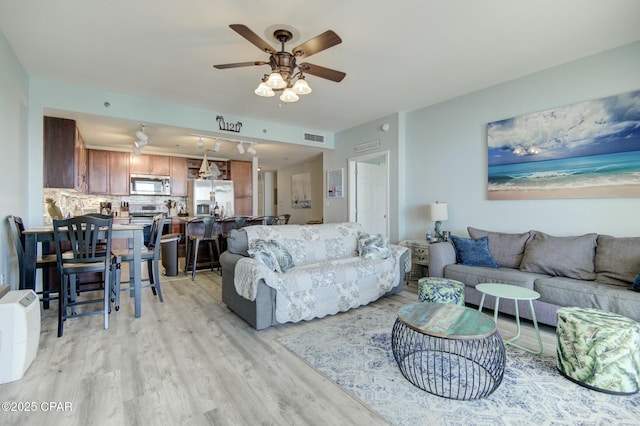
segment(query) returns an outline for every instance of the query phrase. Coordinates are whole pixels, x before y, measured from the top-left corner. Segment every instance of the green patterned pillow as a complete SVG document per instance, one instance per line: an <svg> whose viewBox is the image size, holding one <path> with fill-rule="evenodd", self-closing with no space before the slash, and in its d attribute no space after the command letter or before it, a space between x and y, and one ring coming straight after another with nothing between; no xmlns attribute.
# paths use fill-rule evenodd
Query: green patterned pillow
<svg viewBox="0 0 640 426"><path fill-rule="evenodd" d="M291 268L295 266L292 257L288 251L281 245L277 242L273 240L269 241L259 239L254 242L254 247L261 247L272 253L276 260L279 267L279 271L278 269L277 272L285 272Z"/></svg>
<svg viewBox="0 0 640 426"><path fill-rule="evenodd" d="M387 259L390 255L387 238L383 234L372 235L365 233L360 233L359 235L358 242L359 256L365 259Z"/></svg>

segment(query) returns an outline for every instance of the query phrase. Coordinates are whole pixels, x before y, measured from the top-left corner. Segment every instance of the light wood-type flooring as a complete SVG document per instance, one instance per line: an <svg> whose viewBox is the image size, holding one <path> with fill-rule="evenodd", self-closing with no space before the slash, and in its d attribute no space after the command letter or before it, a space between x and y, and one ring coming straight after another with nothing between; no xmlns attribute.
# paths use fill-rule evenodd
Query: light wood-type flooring
<svg viewBox="0 0 640 426"><path fill-rule="evenodd" d="M104 331L100 315L67 320L63 338L57 338L57 307L43 311L40 345L37 357L21 380L0 386L0 402L15 402L12 408L20 408L21 412L0 412L0 424L5 425L242 425L382 425L387 423L374 412L317 372L278 343L278 338L318 325L324 318L296 324L288 324L259 331L253 329L221 303L221 277L217 271L199 271L194 282L180 273L178 277L163 277L162 286L165 301L161 304L148 288L143 290L142 318L134 319L133 300L123 296L121 311L110 313L110 328ZM402 294L385 299L401 305L418 301L414 282ZM545 353L556 353L554 328L542 327ZM513 334L515 323L511 317L499 317L499 329L504 338ZM522 343L535 345L531 323L524 323ZM353 311L338 315L351 315Z"/></svg>

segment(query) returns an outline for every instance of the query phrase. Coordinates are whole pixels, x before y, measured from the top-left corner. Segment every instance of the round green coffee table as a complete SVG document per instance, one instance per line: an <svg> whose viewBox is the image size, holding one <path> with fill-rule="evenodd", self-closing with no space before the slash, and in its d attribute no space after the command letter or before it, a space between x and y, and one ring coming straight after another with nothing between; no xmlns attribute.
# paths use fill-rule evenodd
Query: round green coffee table
<svg viewBox="0 0 640 426"><path fill-rule="evenodd" d="M476 290L482 293L482 296L478 311L482 311L486 295L495 297L494 316L494 321L497 325L500 298L514 299L517 329L516 335L508 339L504 340L504 343L534 354L539 354L543 352L543 347L534 308L532 301L539 298L540 294L535 291L513 285L494 283L484 283L476 285ZM518 302L521 300L528 301L538 343L538 349L533 349L522 346L515 342L520 338L521 330Z"/></svg>
<svg viewBox="0 0 640 426"><path fill-rule="evenodd" d="M421 302L404 306L400 309L392 331L392 351L402 374L410 383L432 394L451 399L470 400L484 397L496 390L502 381L506 361L505 348L494 321L488 316L474 309L451 304Z"/></svg>

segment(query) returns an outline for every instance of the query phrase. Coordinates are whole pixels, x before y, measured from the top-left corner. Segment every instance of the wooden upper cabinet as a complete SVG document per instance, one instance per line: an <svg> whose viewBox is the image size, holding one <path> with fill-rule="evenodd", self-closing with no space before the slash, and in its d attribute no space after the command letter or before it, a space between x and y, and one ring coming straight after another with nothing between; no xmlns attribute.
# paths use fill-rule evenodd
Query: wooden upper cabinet
<svg viewBox="0 0 640 426"><path fill-rule="evenodd" d="M123 152L114 152L98 150L88 150L89 176L89 194L120 195L129 195L129 153Z"/></svg>
<svg viewBox="0 0 640 426"><path fill-rule="evenodd" d="M88 167L89 173L88 192L91 194L109 194L109 185L108 181L109 177L109 151L96 150L88 150Z"/></svg>
<svg viewBox="0 0 640 426"><path fill-rule="evenodd" d="M129 195L130 185L129 170L130 162L129 153L125 152L110 152L109 159L109 195Z"/></svg>
<svg viewBox="0 0 640 426"><path fill-rule="evenodd" d="M171 157L170 164L171 168L170 173L170 188L172 196L187 196L187 159L180 157Z"/></svg>
<svg viewBox="0 0 640 426"><path fill-rule="evenodd" d="M171 169L170 161L171 157L158 155L134 154L130 154L130 173L134 174L157 175L166 176L170 175Z"/></svg>
<svg viewBox="0 0 640 426"><path fill-rule="evenodd" d="M43 121L43 152L44 156L43 171L43 188L54 188L73 189L85 193L87 180L86 151L83 141L78 131L74 120L44 116Z"/></svg>
<svg viewBox="0 0 640 426"><path fill-rule="evenodd" d="M245 215L249 216L253 215L253 178L252 173L253 167L252 162L230 160L229 165L231 179L234 183L234 203L235 215Z"/></svg>

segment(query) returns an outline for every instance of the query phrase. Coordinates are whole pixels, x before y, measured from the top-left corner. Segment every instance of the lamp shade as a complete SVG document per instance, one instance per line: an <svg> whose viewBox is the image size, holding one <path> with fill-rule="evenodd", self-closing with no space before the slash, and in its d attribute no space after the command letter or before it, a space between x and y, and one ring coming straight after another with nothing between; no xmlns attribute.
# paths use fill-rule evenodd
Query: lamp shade
<svg viewBox="0 0 640 426"><path fill-rule="evenodd" d="M299 100L299 99L298 95L294 92L292 88L286 88L283 93L280 97L280 100L286 103L295 102Z"/></svg>
<svg viewBox="0 0 640 426"><path fill-rule="evenodd" d="M312 90L306 81L303 77L300 77L295 83L293 87L293 91L297 94L299 95L303 95L308 94L312 92Z"/></svg>
<svg viewBox="0 0 640 426"><path fill-rule="evenodd" d="M446 203L435 203L428 205L427 213L429 221L443 221L448 219L448 212Z"/></svg>
<svg viewBox="0 0 640 426"><path fill-rule="evenodd" d="M275 95L274 91L265 83L261 82L254 92L256 94L259 96L267 97L271 97Z"/></svg>
<svg viewBox="0 0 640 426"><path fill-rule="evenodd" d="M276 72L272 72L269 76L266 82L267 86L273 89L283 89L287 86L287 82L285 81L280 73Z"/></svg>

